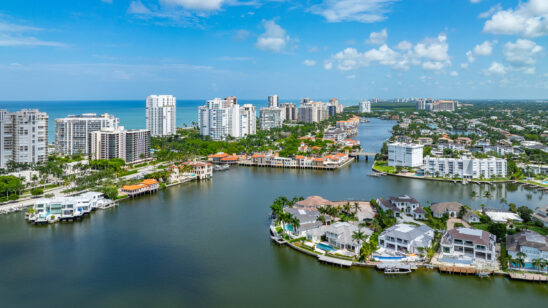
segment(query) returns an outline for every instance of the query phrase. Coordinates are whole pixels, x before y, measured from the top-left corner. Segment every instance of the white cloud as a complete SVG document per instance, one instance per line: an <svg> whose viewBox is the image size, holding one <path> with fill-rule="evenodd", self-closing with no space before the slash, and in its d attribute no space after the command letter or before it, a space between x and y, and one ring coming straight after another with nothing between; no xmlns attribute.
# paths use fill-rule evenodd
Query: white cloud
<svg viewBox="0 0 548 308"><path fill-rule="evenodd" d="M493 43L489 41L486 41L481 44L475 46L474 51L474 52L476 55L485 56L491 55L493 50Z"/></svg>
<svg viewBox="0 0 548 308"><path fill-rule="evenodd" d="M469 67L469 63L463 63L459 66L463 69L467 69Z"/></svg>
<svg viewBox="0 0 548 308"><path fill-rule="evenodd" d="M140 1L132 1L129 6L128 9L128 13L133 14L149 14L152 12Z"/></svg>
<svg viewBox="0 0 548 308"><path fill-rule="evenodd" d="M483 30L488 33L514 35L525 37L536 37L548 35L548 1L544 0L529 0L529 2L521 2L517 8L499 11L492 15L490 19L486 21Z"/></svg>
<svg viewBox="0 0 548 308"><path fill-rule="evenodd" d="M457 71L453 71L449 74L451 75L449 76L456 77L459 75Z"/></svg>
<svg viewBox="0 0 548 308"><path fill-rule="evenodd" d="M249 31L245 30L241 29L243 30L238 30L235 36L234 37L235 40L240 41L246 40L249 36L250 35Z"/></svg>
<svg viewBox="0 0 548 308"><path fill-rule="evenodd" d="M34 33L44 31L44 29L39 28L30 26L22 25L6 22L0 20L0 46L9 47L36 47L40 46L55 47L66 47L67 45L63 43L59 42L43 40L35 37L28 33Z"/></svg>
<svg viewBox="0 0 548 308"><path fill-rule="evenodd" d="M215 10L219 10L224 2L227 2L224 0L161 0L160 2L165 5L180 6L186 9L195 10L210 11Z"/></svg>
<svg viewBox="0 0 548 308"><path fill-rule="evenodd" d="M309 66L314 66L316 65L316 61L307 59L306 58L303 62L304 65Z"/></svg>
<svg viewBox="0 0 548 308"><path fill-rule="evenodd" d="M408 41L404 40L399 43L398 44L396 47L397 49L404 50L408 50L412 48L413 46L413 44Z"/></svg>
<svg viewBox="0 0 548 308"><path fill-rule="evenodd" d="M475 58L472 52L473 51L467 51L466 54L467 59L469 63L471 63L475 62Z"/></svg>
<svg viewBox="0 0 548 308"><path fill-rule="evenodd" d="M348 75L346 76L345 77L345 78L350 79L355 79L356 77L356 75Z"/></svg>
<svg viewBox="0 0 548 308"><path fill-rule="evenodd" d="M388 35L386 29L384 29L379 32L372 32L369 37L369 38L366 43L378 45L383 44L386 40Z"/></svg>
<svg viewBox="0 0 548 308"><path fill-rule="evenodd" d="M352 21L366 23L378 22L386 19L386 15L389 11L389 6L399 0L323 0L321 4L313 5L310 9L311 12L318 15L324 16L328 22L335 22Z"/></svg>
<svg viewBox="0 0 548 308"><path fill-rule="evenodd" d="M354 48L347 48L333 55L326 63L330 64L329 68L335 66L342 71L354 70L362 67L366 67L373 64L388 66L394 69L404 71L409 70L411 66L417 66L422 64L422 68L426 70L441 70L451 65L448 49L447 38L445 34L441 34L436 38L427 38L414 45L406 41L398 43L397 48L403 51L401 53L384 44L378 48L360 52Z"/></svg>
<svg viewBox="0 0 548 308"><path fill-rule="evenodd" d="M331 70L333 66L333 63L329 61L326 61L324 64L324 68L327 70Z"/></svg>
<svg viewBox="0 0 548 308"><path fill-rule="evenodd" d="M258 49L267 51L276 52L280 52L284 50L291 38L287 35L285 30L277 24L276 24L274 20L267 21L263 21L265 32L259 36L255 45Z"/></svg>
<svg viewBox="0 0 548 308"><path fill-rule="evenodd" d="M489 68L485 70L484 69L484 74L487 75L502 75L506 74L506 69L504 65L500 63L496 62L492 62Z"/></svg>
<svg viewBox="0 0 548 308"><path fill-rule="evenodd" d="M536 58L542 54L543 48L532 41L525 39L518 39L515 43L509 42L504 45L503 52L506 61L507 61L516 67L533 66L536 64Z"/></svg>
<svg viewBox="0 0 548 308"><path fill-rule="evenodd" d="M481 0L470 0L471 3L477 3L481 2Z"/></svg>
<svg viewBox="0 0 548 308"><path fill-rule="evenodd" d="M488 18L495 14L497 12L502 10L502 8L501 4L498 4L492 7L487 11L483 12L480 15L479 13L479 18Z"/></svg>

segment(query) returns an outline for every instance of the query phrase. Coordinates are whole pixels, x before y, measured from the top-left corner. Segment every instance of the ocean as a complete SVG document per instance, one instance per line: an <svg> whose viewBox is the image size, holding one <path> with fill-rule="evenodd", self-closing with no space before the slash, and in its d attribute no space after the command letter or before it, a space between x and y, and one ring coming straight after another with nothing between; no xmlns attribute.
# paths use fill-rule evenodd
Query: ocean
<svg viewBox="0 0 548 308"><path fill-rule="evenodd" d="M145 118L145 100L112 100L90 101L74 101L0 101L0 109L7 109L11 112L23 109L38 109L49 114L49 141L51 144L54 140L54 123L56 118L61 118L71 115L77 115L85 113L94 113L99 114L108 113L120 118L120 124L127 129L141 129L146 127ZM206 100L177 100L177 127L182 127L198 121L197 116L198 107L204 104ZM238 101L239 105L248 104L252 104L256 106L258 115L259 108L266 107L268 104L267 99L262 100L240 99ZM344 99L339 102L345 106L355 105L359 100ZM285 102L299 103L299 100L295 100L280 100L280 103ZM319 101L328 101L328 99L323 99Z"/></svg>

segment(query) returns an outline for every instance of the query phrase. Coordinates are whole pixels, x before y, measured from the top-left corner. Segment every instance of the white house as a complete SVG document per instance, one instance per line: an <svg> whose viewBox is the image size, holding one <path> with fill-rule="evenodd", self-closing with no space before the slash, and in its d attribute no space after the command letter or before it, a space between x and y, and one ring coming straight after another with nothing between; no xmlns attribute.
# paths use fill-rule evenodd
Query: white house
<svg viewBox="0 0 548 308"><path fill-rule="evenodd" d="M496 236L486 231L469 228L457 228L446 231L443 236L441 242L441 250L440 261L448 263L466 263L470 264L480 261L492 265L496 259L495 248Z"/></svg>
<svg viewBox="0 0 548 308"><path fill-rule="evenodd" d="M525 254L524 260L525 262L525 268L530 269L537 269L532 264L533 261L537 259L543 259L548 260L548 237L539 234L531 231L527 231L521 232L512 235L508 235L506 239L506 248L509 256L515 259L517 259L520 252Z"/></svg>
<svg viewBox="0 0 548 308"><path fill-rule="evenodd" d="M434 235L434 231L426 225L416 226L408 224L397 224L387 229L380 234L378 239L380 247L400 253L418 253L425 250L431 246Z"/></svg>

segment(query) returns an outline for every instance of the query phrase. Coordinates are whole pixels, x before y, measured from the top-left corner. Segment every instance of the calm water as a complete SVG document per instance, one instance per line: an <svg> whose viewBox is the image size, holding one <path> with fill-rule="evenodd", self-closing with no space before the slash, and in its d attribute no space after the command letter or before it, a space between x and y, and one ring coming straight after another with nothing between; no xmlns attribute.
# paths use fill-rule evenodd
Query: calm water
<svg viewBox="0 0 548 308"><path fill-rule="evenodd" d="M457 200L475 206L484 203L499 207L498 200L471 199L470 194L474 186L401 179L392 177L369 177L371 164L361 161L341 170L330 172L238 167L216 174L212 181L187 184L164 191L152 196L124 202L118 208L94 213L91 217L78 223L37 227L25 224L21 213L0 216L0 306L55 306L59 304L92 307L148 306L161 307L228 306L233 307L250 306L273 307L315 306L434 307L544 307L548 299L548 285L516 282L501 278L479 279L472 277L441 275L435 272L420 272L404 277L387 277L375 270L358 268L342 269L320 264L315 259L284 247L279 247L271 243L268 236L269 205L275 197L318 194L331 199L366 199L394 194L407 193L422 201ZM361 127L360 138L367 149L378 150L393 123L375 120ZM499 187L496 192L510 201L535 207L541 203L541 195L531 192Z"/></svg>

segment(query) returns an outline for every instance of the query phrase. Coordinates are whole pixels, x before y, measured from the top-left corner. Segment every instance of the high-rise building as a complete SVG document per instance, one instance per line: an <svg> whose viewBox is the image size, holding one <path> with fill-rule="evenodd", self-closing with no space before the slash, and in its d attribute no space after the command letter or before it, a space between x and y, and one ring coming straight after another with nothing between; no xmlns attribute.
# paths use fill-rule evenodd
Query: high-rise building
<svg viewBox="0 0 548 308"><path fill-rule="evenodd" d="M426 100L424 99L418 99L416 102L416 106L417 110L426 110L426 105L427 107Z"/></svg>
<svg viewBox="0 0 548 308"><path fill-rule="evenodd" d="M297 121L298 119L298 109L295 104L291 103L282 103L281 106L281 108L285 109L285 119L291 121Z"/></svg>
<svg viewBox="0 0 548 308"><path fill-rule="evenodd" d="M126 148L125 159L126 163L135 163L143 161L150 158L150 140L151 134L149 130L143 129L137 129L133 130L126 130L125 147Z"/></svg>
<svg viewBox="0 0 548 308"><path fill-rule="evenodd" d="M303 98L300 103L302 104L306 104L311 102L310 98Z"/></svg>
<svg viewBox="0 0 548 308"><path fill-rule="evenodd" d="M65 155L71 155L80 154L87 155L90 135L91 132L97 131L103 129L116 129L119 124L119 119L114 117L113 115L105 114L98 116L94 113L86 113L88 114L76 115L70 115L64 118L55 119L55 148L56 152Z"/></svg>
<svg viewBox="0 0 548 308"><path fill-rule="evenodd" d="M427 104L428 108L428 110L435 112L444 111L454 111L455 109L456 102L452 101L446 101L440 100L433 103Z"/></svg>
<svg viewBox="0 0 548 308"><path fill-rule="evenodd" d="M310 102L308 103L301 103L298 113L298 118L299 122L310 123L315 122L319 122L328 119L328 112L326 104L319 102Z"/></svg>
<svg viewBox="0 0 548 308"><path fill-rule="evenodd" d="M236 138L240 138L250 134L255 134L256 130L256 111L254 106L250 105L245 105L242 107L238 106L236 97L228 97L225 99L216 98L212 100L207 100L205 105L198 108L198 122L200 130L200 134L204 136L208 136L215 140L223 140L230 136Z"/></svg>
<svg viewBox="0 0 548 308"><path fill-rule="evenodd" d="M371 102L369 101L361 101L359 104L359 109L360 113L370 113L371 111Z"/></svg>
<svg viewBox="0 0 548 308"><path fill-rule="evenodd" d="M163 136L176 134L176 98L171 95L149 95L146 100L146 128L150 131L152 136Z"/></svg>
<svg viewBox="0 0 548 308"><path fill-rule="evenodd" d="M281 127L285 119L285 109L276 107L270 107L266 108L260 108L260 129L265 130L269 130L273 128Z"/></svg>
<svg viewBox="0 0 548 308"><path fill-rule="evenodd" d="M446 177L471 178L483 178L488 179L494 177L506 177L507 171L507 163L506 159L492 157L483 159L467 157L455 158L441 158L428 156L424 158L424 171L426 175Z"/></svg>
<svg viewBox="0 0 548 308"><path fill-rule="evenodd" d="M150 131L145 129L137 130L125 130L123 126L119 126L118 128L108 128L90 133L90 141L88 150L90 159L94 160L101 159L106 159L119 158L124 159L127 164L137 163L150 158Z"/></svg>
<svg viewBox="0 0 548 308"><path fill-rule="evenodd" d="M268 97L268 107L279 107L279 99L278 95L273 95Z"/></svg>
<svg viewBox="0 0 548 308"><path fill-rule="evenodd" d="M251 104L244 104L240 109L240 121L239 121L241 136L244 137L248 135L252 135L256 134L256 107Z"/></svg>
<svg viewBox="0 0 548 308"><path fill-rule="evenodd" d="M333 106L335 109L335 113L342 113L344 110L344 106L341 104L340 104L338 99L336 98L331 98L327 106Z"/></svg>
<svg viewBox="0 0 548 308"><path fill-rule="evenodd" d="M411 167L413 168L422 166L423 160L423 145L416 144L404 143L397 142L395 143L388 144L388 166L395 167L399 166L406 167Z"/></svg>
<svg viewBox="0 0 548 308"><path fill-rule="evenodd" d="M48 155L48 115L36 109L25 109L11 113L6 110L0 110L0 168L5 168L10 160L17 163L38 163L47 161Z"/></svg>

